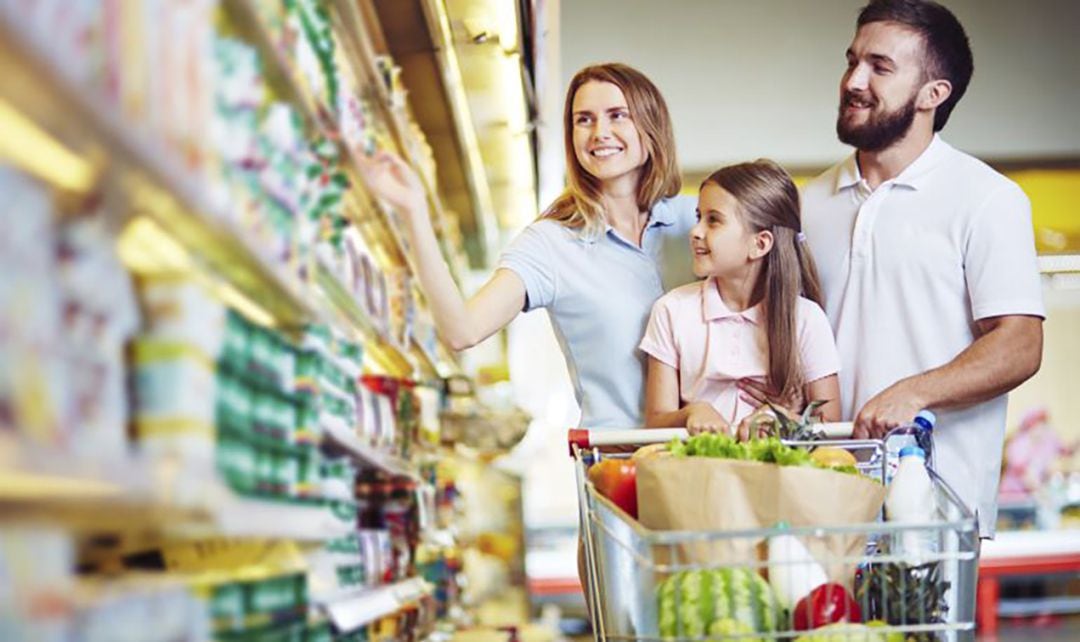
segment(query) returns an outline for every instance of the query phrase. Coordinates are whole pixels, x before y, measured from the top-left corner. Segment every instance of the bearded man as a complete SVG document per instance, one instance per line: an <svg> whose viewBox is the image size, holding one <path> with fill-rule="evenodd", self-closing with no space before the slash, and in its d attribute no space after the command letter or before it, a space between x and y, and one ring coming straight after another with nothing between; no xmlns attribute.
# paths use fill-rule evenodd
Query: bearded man
<svg viewBox="0 0 1080 642"><path fill-rule="evenodd" d="M933 442L935 469L977 514L982 537L993 536L1005 424L1006 393L1033 375L1041 364L1043 307L1029 203L1021 188L979 160L950 146L939 135L966 89L973 71L972 54L964 28L950 11L936 3L919 0L873 0L861 10L841 81L837 131L839 140L856 148L854 154L810 182L803 190L803 227L820 274L826 311L835 332L841 359L840 377L844 419L855 420L854 438L879 438L894 427L910 422L920 409L932 408L939 416Z"/></svg>

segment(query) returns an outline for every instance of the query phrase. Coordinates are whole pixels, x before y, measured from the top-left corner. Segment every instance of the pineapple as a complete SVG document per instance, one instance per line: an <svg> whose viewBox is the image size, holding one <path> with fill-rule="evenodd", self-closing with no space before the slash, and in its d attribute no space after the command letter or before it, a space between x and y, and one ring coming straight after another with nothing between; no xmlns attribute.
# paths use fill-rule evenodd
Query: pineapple
<svg viewBox="0 0 1080 642"><path fill-rule="evenodd" d="M801 415L795 415L789 410L781 406L777 406L767 402L759 408L747 419L751 435L763 437L774 437L787 441L801 441L805 442L821 440L825 438L824 433L815 427L820 423L820 418L813 413L827 402L819 400L809 403Z"/></svg>
<svg viewBox="0 0 1080 642"><path fill-rule="evenodd" d="M855 586L855 599L861 606L865 620L878 619L897 626L911 625L944 624L948 609L945 597L951 585L941 578L941 562L933 562L917 565L909 565L905 563L871 563L857 574ZM906 639L918 642L935 642L940 638L937 633L909 633ZM878 543L879 552L888 553L888 545L885 540Z"/></svg>

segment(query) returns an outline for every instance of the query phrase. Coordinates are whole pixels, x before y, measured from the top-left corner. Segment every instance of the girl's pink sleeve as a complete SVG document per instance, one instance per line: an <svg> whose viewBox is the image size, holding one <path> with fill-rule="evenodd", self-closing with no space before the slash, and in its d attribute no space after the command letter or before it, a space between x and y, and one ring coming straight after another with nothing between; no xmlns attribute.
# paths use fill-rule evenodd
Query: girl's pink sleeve
<svg viewBox="0 0 1080 642"><path fill-rule="evenodd" d="M674 337L671 309L667 304L667 297L662 297L654 304L644 336L639 345L639 349L660 361L674 368L678 368L679 360L678 350Z"/></svg>
<svg viewBox="0 0 1080 642"><path fill-rule="evenodd" d="M840 360L831 326L823 310L814 302L800 298L798 326L799 330L799 344L805 380L811 382L838 373L840 369Z"/></svg>

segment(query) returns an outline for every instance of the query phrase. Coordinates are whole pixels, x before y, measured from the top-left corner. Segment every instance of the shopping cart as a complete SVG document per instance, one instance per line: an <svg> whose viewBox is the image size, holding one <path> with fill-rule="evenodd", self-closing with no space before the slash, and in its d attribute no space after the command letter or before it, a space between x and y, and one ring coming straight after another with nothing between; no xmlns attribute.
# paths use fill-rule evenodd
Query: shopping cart
<svg viewBox="0 0 1080 642"><path fill-rule="evenodd" d="M931 470L941 520L931 524L886 523L881 515L872 523L709 532L649 530L627 516L598 492L587 477L587 468L600 458L628 458L631 453L611 451L687 437L683 428L620 431L570 430L570 450L575 463L586 571L586 598L596 640L670 641L675 640L793 640L869 642L973 640L978 535L975 517L949 486ZM876 619L874 628L863 626L814 632L794 630L793 609L774 611L773 625L752 632L741 625L713 627L708 622L688 620L717 613L712 607L699 608L689 573L726 572L730 578L735 569L749 569L763 578L770 564L765 558L704 560L690 551L712 544L747 551L778 535L792 535L807 543L838 537L865 537L865 548L856 541L855 554L816 560L829 568L850 568L858 579L847 582L865 620ZM836 446L854 452L861 472L879 480L886 478L887 456L883 440L826 440L813 442L813 446ZM894 544L912 533L932 542L931 551L915 556L889 553L903 548ZM748 604L744 614L761 613L760 605ZM784 442L794 446L809 446L812 442ZM664 591L664 605L658 592Z"/></svg>

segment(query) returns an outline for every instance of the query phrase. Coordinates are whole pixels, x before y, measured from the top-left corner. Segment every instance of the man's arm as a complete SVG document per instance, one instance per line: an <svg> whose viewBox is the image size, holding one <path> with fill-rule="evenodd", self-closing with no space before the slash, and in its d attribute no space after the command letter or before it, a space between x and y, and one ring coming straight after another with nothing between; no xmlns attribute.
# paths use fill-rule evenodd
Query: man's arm
<svg viewBox="0 0 1080 642"><path fill-rule="evenodd" d="M869 400L860 411L856 419L854 438L880 438L890 429L911 421L919 410L926 408L950 408L983 402L1010 391L1035 374L1041 365L1043 334L1042 319L1034 316L1010 315L983 319L976 321L980 335L970 346L945 365L899 381Z"/></svg>

